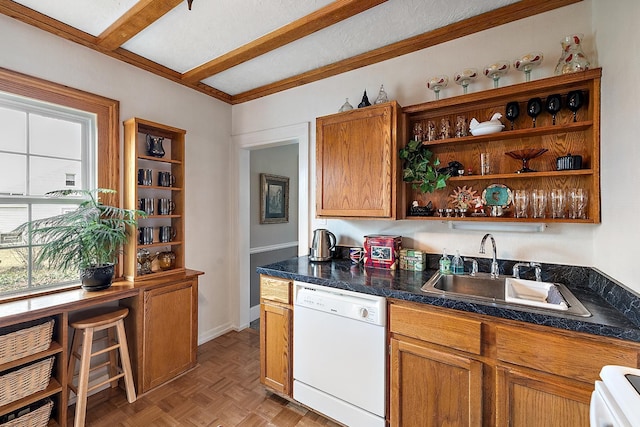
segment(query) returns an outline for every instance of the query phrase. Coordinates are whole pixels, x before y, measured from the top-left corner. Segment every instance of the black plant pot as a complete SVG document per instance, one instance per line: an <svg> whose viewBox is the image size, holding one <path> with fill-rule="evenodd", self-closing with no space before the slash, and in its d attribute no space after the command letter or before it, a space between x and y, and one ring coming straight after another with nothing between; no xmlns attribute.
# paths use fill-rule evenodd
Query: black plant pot
<svg viewBox="0 0 640 427"><path fill-rule="evenodd" d="M114 274L114 264L104 264L106 265L88 267L80 270L80 275L82 284L82 288L88 291L95 291L107 289L111 286Z"/></svg>

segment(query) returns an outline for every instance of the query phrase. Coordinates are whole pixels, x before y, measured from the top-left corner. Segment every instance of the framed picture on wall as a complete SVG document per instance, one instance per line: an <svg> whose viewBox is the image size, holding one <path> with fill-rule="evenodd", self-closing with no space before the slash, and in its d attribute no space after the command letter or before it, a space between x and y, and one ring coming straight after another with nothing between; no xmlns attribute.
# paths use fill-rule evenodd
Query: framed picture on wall
<svg viewBox="0 0 640 427"><path fill-rule="evenodd" d="M287 223L289 218L289 178L287 177L261 173L260 176L261 183L260 188L260 224Z"/></svg>

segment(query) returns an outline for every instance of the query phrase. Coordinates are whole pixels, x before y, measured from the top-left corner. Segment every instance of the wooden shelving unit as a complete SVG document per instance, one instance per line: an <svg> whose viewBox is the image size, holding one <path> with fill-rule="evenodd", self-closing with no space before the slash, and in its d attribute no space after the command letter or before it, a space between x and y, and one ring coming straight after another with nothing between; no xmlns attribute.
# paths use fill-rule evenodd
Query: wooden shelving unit
<svg viewBox="0 0 640 427"><path fill-rule="evenodd" d="M424 129L430 120L438 125L442 119L449 120L453 130L458 116L464 116L469 123L473 117L481 122L489 120L494 113L502 113L505 131L488 135L451 138L423 142L441 162L441 167L452 161L459 161L464 167L466 175L449 179L446 188L431 194L424 194L412 189L411 183L404 183L398 202L401 219L482 221L553 222L600 223L600 213L600 80L602 70L598 68L584 72L552 77L406 107L402 110L406 117L406 135L413 135L414 124L420 123ZM479 197L485 188L492 184L504 184L513 191L518 190L542 189L548 192L554 188L564 189L581 188L588 190L589 199L587 219L551 218L513 218L513 208L501 217L472 217L468 215L462 218L408 216L411 204L416 199L421 207L431 202L435 208L451 208L451 194L459 187L472 188ZM526 110L528 99L540 97L544 103L545 98L553 94L561 94L563 102L563 107L556 117L556 125L552 124L552 116L544 111L537 117L535 129ZM530 162L530 167L538 171L529 173L514 173L522 167L522 163L506 155L505 152L527 148L547 148L547 152ZM565 107L566 94L575 90L582 91L585 96L585 103L578 111L575 123L573 113ZM569 154L582 156L582 170L557 170L556 159ZM509 121L505 119L506 104L514 101L519 104L520 113L515 121L513 131ZM480 153L490 153L492 174L480 175ZM467 175L469 167L473 174Z"/></svg>
<svg viewBox="0 0 640 427"><path fill-rule="evenodd" d="M184 130L138 118L132 118L124 122L124 206L129 209L139 209L139 198L153 198L155 213L139 220L138 227L152 227L154 231L153 243L141 244L138 238L138 230L130 230L132 237L125 248L124 267L125 279L133 281L150 279L185 272L184 249L184 149L186 131ZM152 273L142 275L138 267L137 256L140 249L146 249L154 256L157 252L172 251L175 255L175 268L168 270L161 270L156 259L152 264ZM163 145L166 154L162 157L156 157L147 155L146 134L164 138ZM158 215L157 201L161 198L171 199L175 206L173 212L167 215ZM162 226L171 226L175 232L175 237L169 242L160 242L158 230ZM138 180L138 169L152 169L152 185L139 185ZM158 180L158 172L168 172L175 178L175 182L171 187L160 186Z"/></svg>

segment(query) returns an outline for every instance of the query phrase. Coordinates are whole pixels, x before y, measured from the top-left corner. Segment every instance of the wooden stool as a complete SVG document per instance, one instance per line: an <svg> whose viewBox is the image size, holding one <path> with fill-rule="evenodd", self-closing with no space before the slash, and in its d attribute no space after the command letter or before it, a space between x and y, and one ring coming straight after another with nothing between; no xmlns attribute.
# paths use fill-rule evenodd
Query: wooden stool
<svg viewBox="0 0 640 427"><path fill-rule="evenodd" d="M128 315L128 308L120 308L115 310L111 309L105 313L104 309L98 314L71 322L70 326L74 329L74 333L68 367L69 387L76 395L76 406L74 422L75 427L84 426L85 422L87 399L88 393L110 382L112 388L117 387L119 377L124 379L127 398L129 403L133 403L136 399L123 319ZM106 366L109 368L109 379L89 387L89 372ZM107 347L92 354L94 332L107 329ZM91 358L108 352L109 360L91 368ZM78 387L74 386L75 368L76 358L80 363L78 378ZM121 368L118 367L116 353L118 349L120 354ZM82 352L78 353L80 347L82 347Z"/></svg>

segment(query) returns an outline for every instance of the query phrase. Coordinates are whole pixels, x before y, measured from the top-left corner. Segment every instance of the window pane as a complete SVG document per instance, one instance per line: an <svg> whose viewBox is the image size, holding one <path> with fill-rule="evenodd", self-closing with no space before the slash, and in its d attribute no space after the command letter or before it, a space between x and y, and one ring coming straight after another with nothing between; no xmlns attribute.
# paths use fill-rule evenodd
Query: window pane
<svg viewBox="0 0 640 427"><path fill-rule="evenodd" d="M0 150L24 153L26 152L26 113L24 112L0 107L0 129L2 129L2 136L0 139Z"/></svg>
<svg viewBox="0 0 640 427"><path fill-rule="evenodd" d="M30 195L42 195L49 191L64 189L77 189L82 188L81 169L81 162L73 160L62 160L38 157L31 157L30 172ZM73 179L69 178L73 175Z"/></svg>
<svg viewBox="0 0 640 427"><path fill-rule="evenodd" d="M62 214L76 209L79 205L71 204L34 204L32 207L32 215L34 219L40 219Z"/></svg>
<svg viewBox="0 0 640 427"><path fill-rule="evenodd" d="M82 129L81 124L64 120L31 114L29 122L30 134L30 152L33 154L60 157L71 159L80 160L82 153L81 149L82 143Z"/></svg>
<svg viewBox="0 0 640 427"><path fill-rule="evenodd" d="M17 195L26 195L26 156L22 155L8 154L0 153L0 194L6 195L10 194Z"/></svg>
<svg viewBox="0 0 640 427"><path fill-rule="evenodd" d="M27 258L28 248L7 248L5 249L0 249L0 293L12 292L26 290L28 286L27 263Z"/></svg>
<svg viewBox="0 0 640 427"><path fill-rule="evenodd" d="M4 204L0 206L0 248L11 246L22 243L12 231L20 225L28 220L28 208L26 204Z"/></svg>

